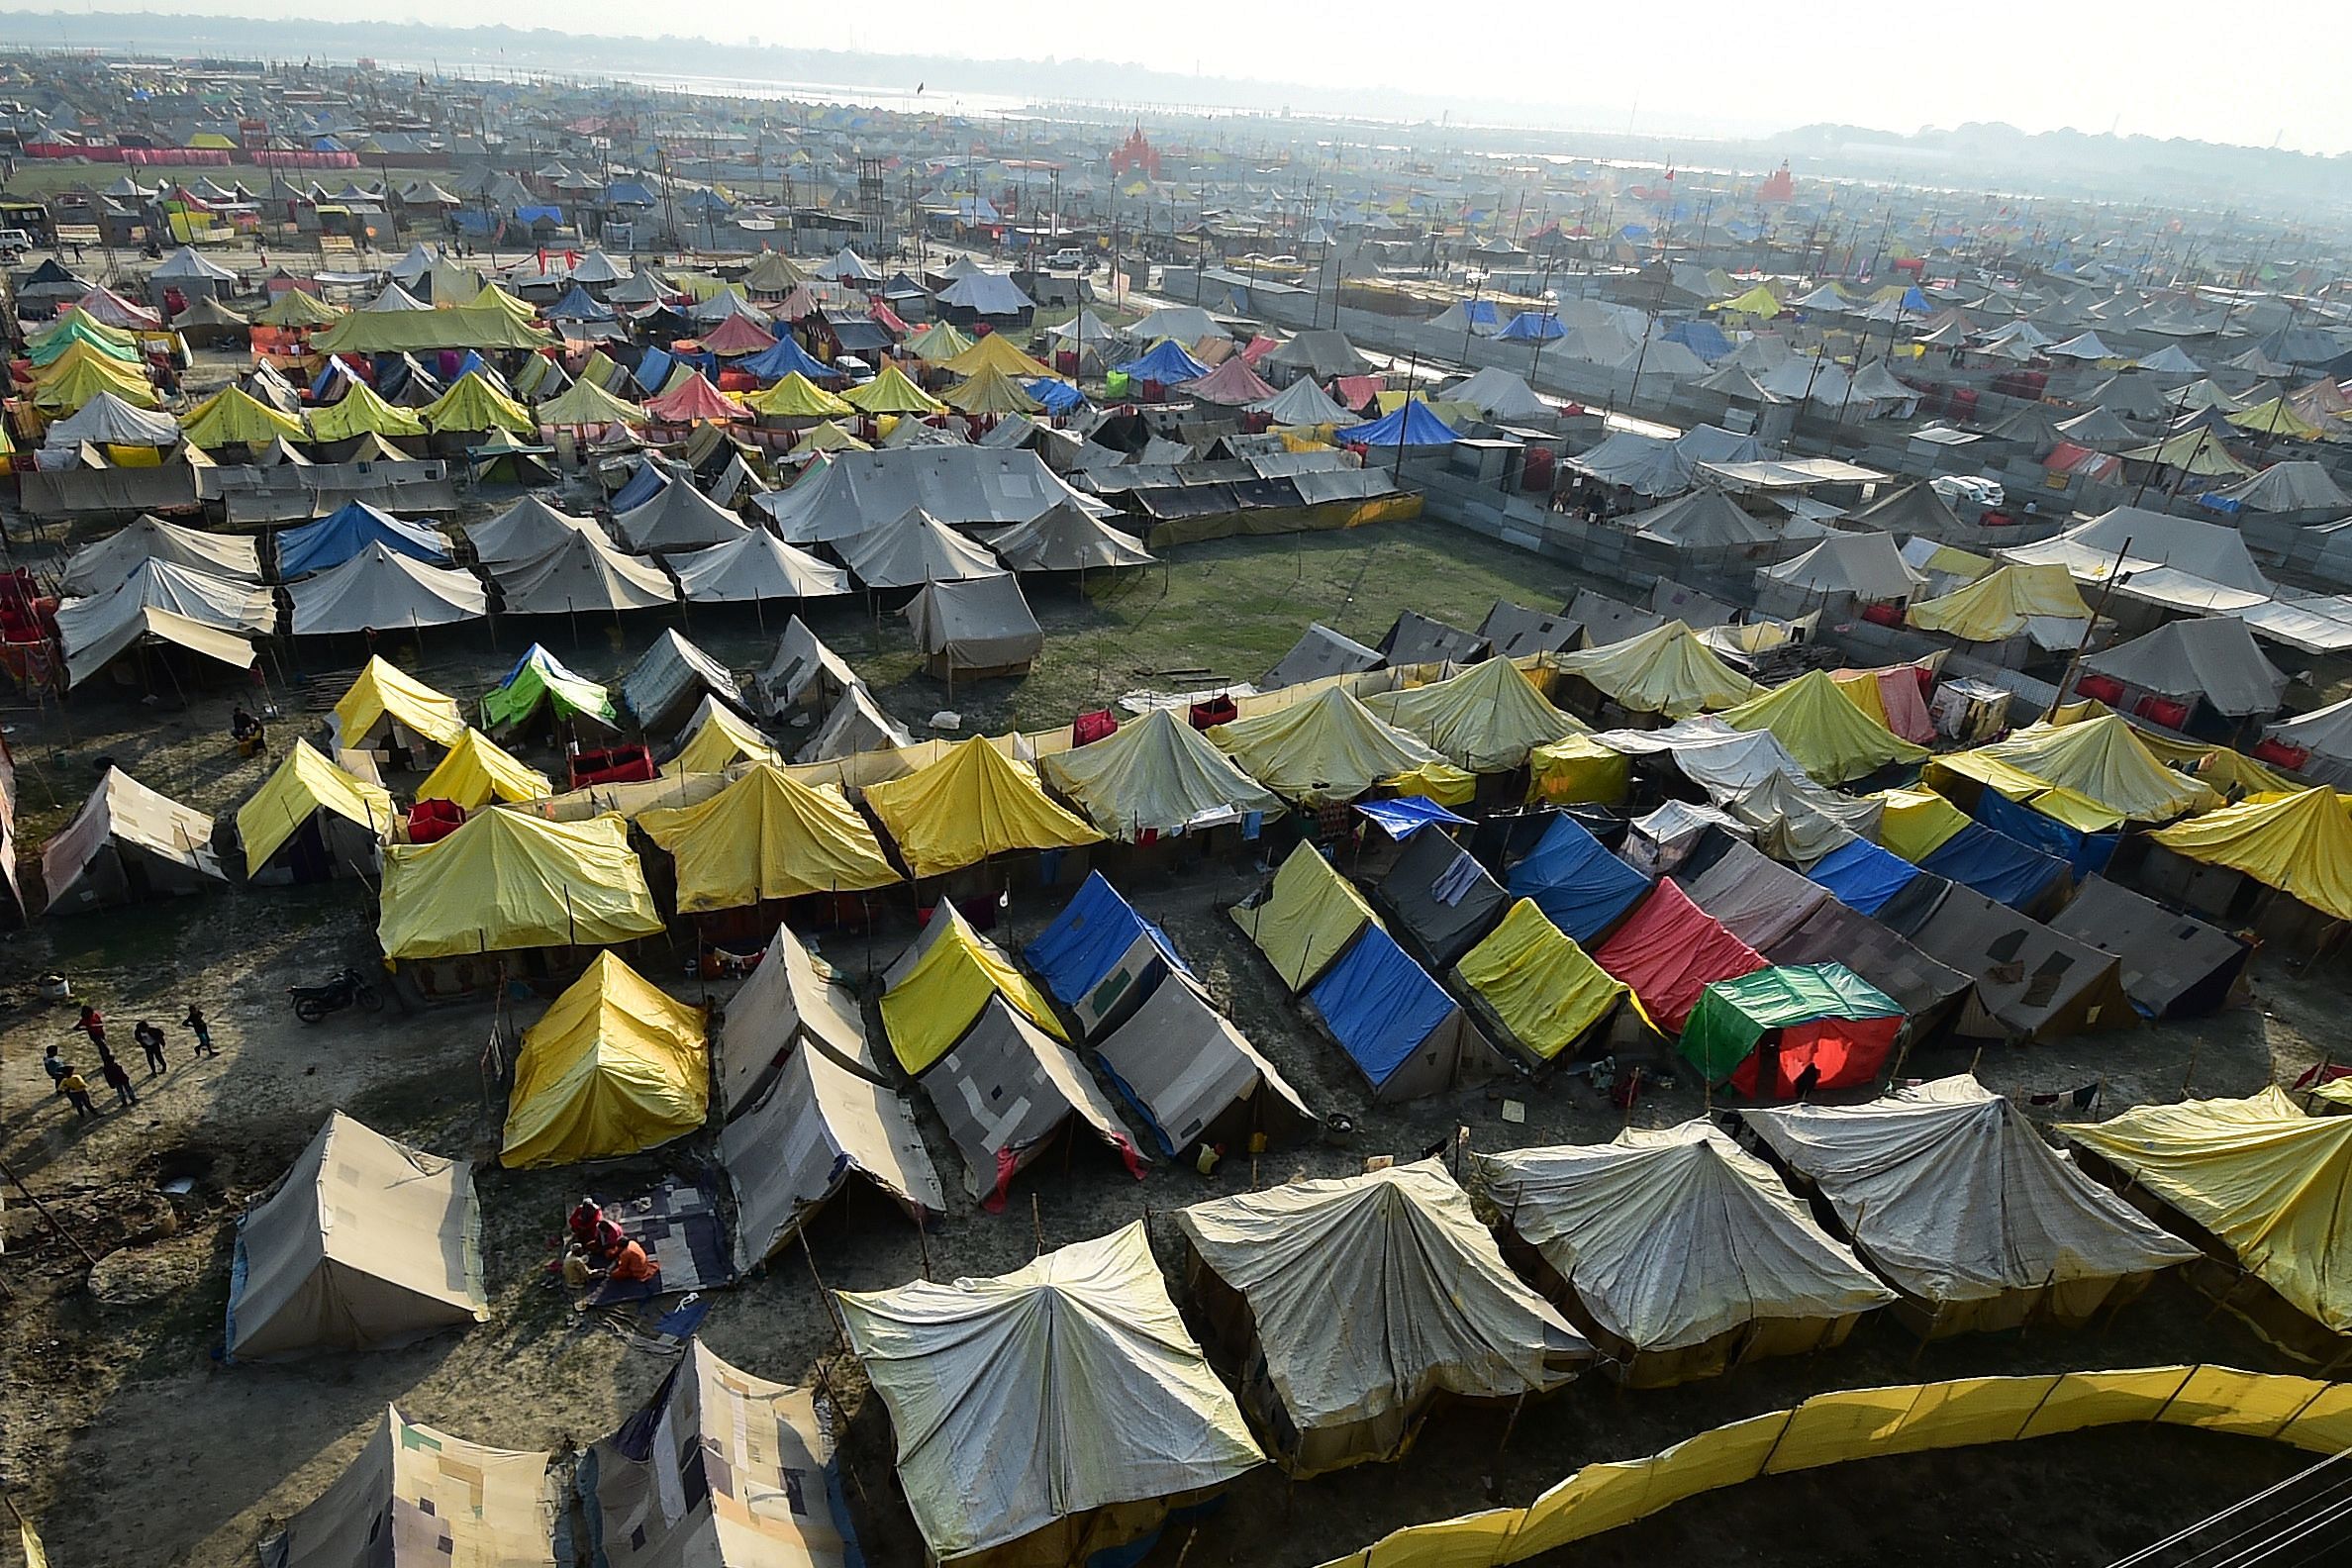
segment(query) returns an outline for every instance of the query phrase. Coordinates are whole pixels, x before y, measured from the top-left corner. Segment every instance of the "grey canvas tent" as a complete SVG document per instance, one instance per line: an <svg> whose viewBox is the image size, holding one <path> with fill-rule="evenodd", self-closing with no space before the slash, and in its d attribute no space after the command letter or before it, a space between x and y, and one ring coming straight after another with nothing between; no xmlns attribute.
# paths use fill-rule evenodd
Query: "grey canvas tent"
<svg viewBox="0 0 2352 1568"><path fill-rule="evenodd" d="M117 767L109 766L92 794L65 827L42 847L41 864L49 915L81 913L195 892L227 882L226 875L212 847L213 819L149 789Z"/></svg>
<svg viewBox="0 0 2352 1568"><path fill-rule="evenodd" d="M1500 922L1511 904L1510 896L1466 849L1433 825L1415 832L1378 888L1383 903L1436 972L1448 971Z"/></svg>
<svg viewBox="0 0 2352 1568"><path fill-rule="evenodd" d="M837 1294L849 1340L892 1420L901 1487L931 1560L976 1561L993 1568L1059 1568L1149 1532L1175 1504L1201 1500L1264 1459L1229 1392L1215 1374L1175 1309L1141 1222L1105 1236L1048 1252L1009 1275Z"/></svg>
<svg viewBox="0 0 2352 1568"><path fill-rule="evenodd" d="M468 1161L444 1159L383 1136L337 1110L275 1189L239 1221L228 1311L227 1349L232 1359L273 1358L327 1348L363 1349L402 1343L447 1327L488 1321L480 1248L480 1213Z"/></svg>
<svg viewBox="0 0 2352 1568"><path fill-rule="evenodd" d="M1029 522L1058 505L1073 504L1099 515L1101 508L1081 497L1032 451L982 448L959 442L839 454L790 488L761 495L754 502L772 518L785 541L798 544L846 540L888 525L918 509L952 527L1011 526ZM900 430L921 424L906 420Z"/></svg>
<svg viewBox="0 0 2352 1568"><path fill-rule="evenodd" d="M1437 663L1470 663L1485 657L1490 650L1486 637L1409 610L1402 612L1384 636L1377 649L1384 662L1393 667Z"/></svg>
<svg viewBox="0 0 2352 1568"><path fill-rule="evenodd" d="M914 736L883 711L862 681L857 681L837 699L807 743L794 756L795 763L834 760L863 751L914 746Z"/></svg>
<svg viewBox="0 0 2352 1568"><path fill-rule="evenodd" d="M1679 880L1693 902L1759 953L1791 934L1830 897L1828 890L1728 834L1723 834L1718 856L1695 876L1686 867Z"/></svg>
<svg viewBox="0 0 2352 1568"><path fill-rule="evenodd" d="M1913 1042L1932 1036L1973 989L1970 976L1931 956L1884 925L1830 897L1817 904L1805 921L1771 946L1758 950L1774 965L1795 966L1838 961L1899 1004L1910 1018Z"/></svg>
<svg viewBox="0 0 2352 1568"><path fill-rule="evenodd" d="M1828 1349L1842 1343L1861 1317L1897 1299L1844 1244L1827 1233L1771 1169L1704 1119L1659 1130L1627 1128L1609 1144L1525 1149L1484 1158L1492 1200L1506 1217L1502 1234L1507 1252L1612 1359L1612 1371L1629 1387L1657 1387L1723 1372L1754 1359Z"/></svg>
<svg viewBox="0 0 2352 1568"><path fill-rule="evenodd" d="M2225 1002L2251 954L2247 945L2228 933L2192 917L2172 911L2102 876L2086 877L2067 906L2049 921L2050 930L2119 957L2121 984L2135 1006L2151 1017L2187 1017L2215 1011Z"/></svg>
<svg viewBox="0 0 2352 1568"><path fill-rule="evenodd" d="M880 590L917 587L930 583L1007 575L993 554L940 520L919 509L866 533L836 541L836 547L853 576L867 587Z"/></svg>
<svg viewBox="0 0 2352 1568"><path fill-rule="evenodd" d="M1746 1109L1741 1115L1778 1160L1820 1193L1866 1262L1903 1294L1896 1311L1926 1337L2015 1327L2034 1321L2079 1326L2104 1308L2128 1302L2159 1271L2201 1256L2053 1151L2013 1105L1961 1075L1938 1080L1859 1105Z"/></svg>
<svg viewBox="0 0 2352 1568"><path fill-rule="evenodd" d="M1168 1158L1202 1142L1248 1149L1260 1133L1272 1145L1320 1122L1299 1093L1193 985L1174 975L1157 987L1126 1022L1096 1044L1096 1059Z"/></svg>
<svg viewBox="0 0 2352 1568"><path fill-rule="evenodd" d="M852 591L848 573L807 551L782 542L764 529L752 529L728 541L684 552L665 554L666 564L676 573L684 598L691 603L710 602L736 603L766 600L823 598L844 595Z"/></svg>
<svg viewBox="0 0 2352 1568"><path fill-rule="evenodd" d="M1517 659L1537 654L1568 651L1579 645L1583 636L1583 625L1564 613L1553 614L1526 609L1509 601L1498 600L1476 631L1487 641L1496 657Z"/></svg>
<svg viewBox="0 0 2352 1568"><path fill-rule="evenodd" d="M715 698L741 713L749 711L736 679L725 665L673 629L665 629L623 677L618 694L643 730L649 734L674 732L706 698Z"/></svg>
<svg viewBox="0 0 2352 1568"><path fill-rule="evenodd" d="M805 1044L827 1055L835 1063L880 1085L891 1081L867 1038L862 1010L856 998L825 969L789 927L779 925L752 973L724 1011L715 1052L717 1086L728 1118L738 1118L758 1102L788 1056Z"/></svg>
<svg viewBox="0 0 2352 1568"><path fill-rule="evenodd" d="M735 1262L745 1273L799 1234L803 1225L853 1174L863 1176L921 1220L924 1215L943 1213L946 1199L908 1105L898 1093L841 1065L823 1050L807 1045L788 1054L757 1104L729 1123L720 1136L720 1158L727 1171L735 1206Z"/></svg>
<svg viewBox="0 0 2352 1568"><path fill-rule="evenodd" d="M1887 902L1875 916L1932 957L1971 977L1973 988L1956 1025L1959 1032L1978 1037L2034 1040L2135 1027L2138 1021L2122 984L2119 960L2111 954L2053 930L1967 887L1923 874Z"/></svg>
<svg viewBox="0 0 2352 1568"><path fill-rule="evenodd" d="M928 667L935 675L977 677L1026 673L1044 646L1044 635L1013 575L1003 573L963 580L927 582L904 609Z"/></svg>
<svg viewBox="0 0 2352 1568"><path fill-rule="evenodd" d="M1298 642L1257 682L1259 689L1269 691L1334 674L1359 672L1379 666L1381 653L1319 623L1312 623Z"/></svg>
<svg viewBox="0 0 2352 1568"><path fill-rule="evenodd" d="M1113 528L1079 505L1062 501L1029 522L999 530L984 530L981 538L1007 567L1017 571L1078 571L1149 565L1156 560L1135 537Z"/></svg>
<svg viewBox="0 0 2352 1568"><path fill-rule="evenodd" d="M285 590L292 604L291 633L297 636L324 636L394 631L480 621L487 613L487 590L471 572L429 564L393 549L377 539L343 562L295 583Z"/></svg>
<svg viewBox="0 0 2352 1568"><path fill-rule="evenodd" d="M2192 705L2200 701L2226 718L2268 717L2278 709L2289 678L2263 655L2245 622L2232 616L2172 621L2137 638L2092 654L2082 660L2084 668L2131 687Z"/></svg>
<svg viewBox="0 0 2352 1568"><path fill-rule="evenodd" d="M607 543L600 532L578 529L539 556L495 566L492 575L502 591L505 613L519 615L558 615L650 608L675 601L675 590L655 565L622 553Z"/></svg>
<svg viewBox="0 0 2352 1568"><path fill-rule="evenodd" d="M690 482L680 477L663 486L654 496L634 509L616 515L613 522L615 534L629 551L639 554L697 549L740 539L747 526L731 511L706 497Z"/></svg>
<svg viewBox="0 0 2352 1568"><path fill-rule="evenodd" d="M780 716L797 709L822 709L860 681L850 666L818 637L801 617L795 614L788 622L772 657L751 683L751 696L763 716Z"/></svg>
<svg viewBox="0 0 2352 1568"><path fill-rule="evenodd" d="M485 523L465 527L464 537L476 559L486 566L497 567L539 557L567 542L574 534L588 531L604 543L603 530L592 520L565 513L536 495L527 495Z"/></svg>
<svg viewBox="0 0 2352 1568"><path fill-rule="evenodd" d="M1001 1205L1010 1182L1073 1117L1141 1175L1141 1156L1109 1098L1067 1048L1032 1025L999 995L992 995L964 1035L921 1079L964 1161L966 1192L992 1205Z"/></svg>
<svg viewBox="0 0 2352 1568"><path fill-rule="evenodd" d="M1277 1460L1296 1477L1402 1454L1433 1405L1443 1400L1504 1401L1557 1390L1592 1358L1592 1347L1557 1312L1513 1275L1466 1195L1436 1160L1331 1180L1302 1181L1190 1206L1175 1215L1190 1249L1187 1284L1211 1329L1211 1350L1239 1373L1241 1398Z"/></svg>

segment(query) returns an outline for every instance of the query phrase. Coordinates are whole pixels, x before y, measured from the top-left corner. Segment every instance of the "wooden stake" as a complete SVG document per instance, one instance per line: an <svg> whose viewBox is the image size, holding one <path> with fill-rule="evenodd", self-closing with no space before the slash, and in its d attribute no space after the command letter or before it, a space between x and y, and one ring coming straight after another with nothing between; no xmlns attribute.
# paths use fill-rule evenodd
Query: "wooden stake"
<svg viewBox="0 0 2352 1568"><path fill-rule="evenodd" d="M0 1163L0 1174L32 1203L45 1220L59 1236L66 1240L94 1267L100 1260L79 1238L65 1228L38 1195L33 1193L6 1163Z"/></svg>
<svg viewBox="0 0 2352 1568"><path fill-rule="evenodd" d="M1515 1401L1492 1462L1492 1472L1488 1480L1487 1499L1490 1503L1498 1501L1502 1494L1501 1468L1503 1459L1527 1396L1523 1391Z"/></svg>
<svg viewBox="0 0 2352 1568"><path fill-rule="evenodd" d="M1032 1191L1032 1226L1035 1249L1032 1254L1032 1258L1043 1253L1043 1243L1040 1207L1038 1196Z"/></svg>

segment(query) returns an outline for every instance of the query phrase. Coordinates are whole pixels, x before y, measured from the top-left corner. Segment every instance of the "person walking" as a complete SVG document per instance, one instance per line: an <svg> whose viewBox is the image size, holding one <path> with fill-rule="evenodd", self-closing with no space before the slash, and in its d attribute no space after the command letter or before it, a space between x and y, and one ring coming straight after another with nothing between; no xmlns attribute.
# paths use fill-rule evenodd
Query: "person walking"
<svg viewBox="0 0 2352 1568"><path fill-rule="evenodd" d="M104 1081L118 1094L118 1108L126 1109L139 1104L130 1076L118 1059L109 1052L101 1052L101 1070Z"/></svg>
<svg viewBox="0 0 2352 1568"><path fill-rule="evenodd" d="M135 1028L135 1039L145 1053L151 1077L160 1075L167 1070L164 1049L165 1037L161 1029L149 1021L141 1019Z"/></svg>
<svg viewBox="0 0 2352 1568"><path fill-rule="evenodd" d="M190 1003L182 1024L194 1033L194 1055L201 1057L217 1057L219 1053L213 1043L207 1019L199 1005Z"/></svg>
<svg viewBox="0 0 2352 1568"><path fill-rule="evenodd" d="M78 1121L97 1118L98 1114L86 1082L77 1071L68 1066L65 1076L58 1081L58 1091L70 1102Z"/></svg>
<svg viewBox="0 0 2352 1568"><path fill-rule="evenodd" d="M84 1003L74 1029L86 1035L102 1054L108 1050L105 1034L105 1024L103 1016L92 1004Z"/></svg>

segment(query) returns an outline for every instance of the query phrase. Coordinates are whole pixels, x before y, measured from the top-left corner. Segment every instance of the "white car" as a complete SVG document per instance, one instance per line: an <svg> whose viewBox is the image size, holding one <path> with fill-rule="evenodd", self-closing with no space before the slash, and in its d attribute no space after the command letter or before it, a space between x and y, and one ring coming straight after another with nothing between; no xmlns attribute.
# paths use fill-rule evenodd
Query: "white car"
<svg viewBox="0 0 2352 1568"><path fill-rule="evenodd" d="M1987 510L1999 509L2005 502L2005 489L2001 482L1987 476L1941 475L1930 480L1930 489L1948 504L1967 502Z"/></svg>
<svg viewBox="0 0 2352 1568"><path fill-rule="evenodd" d="M1086 271L1089 267L1089 258L1081 248L1065 247L1054 252L1047 260L1046 267L1052 271Z"/></svg>

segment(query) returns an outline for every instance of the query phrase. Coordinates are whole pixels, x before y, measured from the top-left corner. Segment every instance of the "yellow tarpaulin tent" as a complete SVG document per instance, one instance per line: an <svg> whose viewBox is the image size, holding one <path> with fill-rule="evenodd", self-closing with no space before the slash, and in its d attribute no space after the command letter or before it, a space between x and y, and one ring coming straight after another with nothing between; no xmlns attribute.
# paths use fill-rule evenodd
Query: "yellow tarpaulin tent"
<svg viewBox="0 0 2352 1568"><path fill-rule="evenodd" d="M1054 372L1047 366L1022 351L1001 334L991 333L979 338L958 353L937 362L944 371L963 377L976 377L988 370L1024 380L1052 376Z"/></svg>
<svg viewBox="0 0 2352 1568"><path fill-rule="evenodd" d="M2135 735L2140 745L2166 767L2188 771L2219 792L2289 794L2304 786L2264 766L2243 753L2216 742L2202 742L2161 735L2134 726ZM2047 722L2054 727L2073 726L2107 716L2115 712L2101 701L2088 698L2059 706Z"/></svg>
<svg viewBox="0 0 2352 1568"><path fill-rule="evenodd" d="M1912 604L1907 612L1906 621L1914 629L1942 633L1966 641L1998 641L2024 634L2030 618L2051 618L2088 624L2093 617L2068 570L2062 565L2007 564L1943 597Z"/></svg>
<svg viewBox="0 0 2352 1568"><path fill-rule="evenodd" d="M620 397L583 375L561 393L538 405L538 422L548 427L586 427L613 424L642 423L647 417L642 406Z"/></svg>
<svg viewBox="0 0 2352 1568"><path fill-rule="evenodd" d="M339 739L345 746L366 746L374 737L378 724L388 718L412 733L444 747L454 742L467 727L458 701L416 679L381 657L372 655L334 710Z"/></svg>
<svg viewBox="0 0 2352 1568"><path fill-rule="evenodd" d="M755 413L771 417L833 419L848 417L856 411L841 398L810 381L803 372L795 370L769 387L743 397L744 406Z"/></svg>
<svg viewBox="0 0 2352 1568"><path fill-rule="evenodd" d="M900 881L873 833L835 785L807 785L775 766L762 763L709 799L689 807L656 809L641 813L637 824L676 860L677 906L680 914L752 905L764 899L785 899L811 893L856 892Z"/></svg>
<svg viewBox="0 0 2352 1568"><path fill-rule="evenodd" d="M1729 708L1757 696L1763 689L1722 662L1683 622L1673 621L1635 637L1597 648L1548 655L1555 670L1579 677L1632 713L1657 713L1673 720Z"/></svg>
<svg viewBox="0 0 2352 1568"><path fill-rule="evenodd" d="M478 433L500 428L519 435L533 435L538 428L531 414L522 405L491 384L479 371L468 371L421 413L425 423L433 432L457 432Z"/></svg>
<svg viewBox="0 0 2352 1568"><path fill-rule="evenodd" d="M675 758L661 767L664 776L722 772L739 761L747 760L780 766L784 758L761 734L727 705L706 698L699 722Z"/></svg>
<svg viewBox="0 0 2352 1568"><path fill-rule="evenodd" d="M343 770L304 740L299 740L264 784L239 810L236 826L245 850L248 876L257 874L278 849L318 811L333 813L381 836L389 833L396 816L389 793Z"/></svg>
<svg viewBox="0 0 2352 1568"><path fill-rule="evenodd" d="M1709 305L1708 310L1742 314L1766 320L1774 319L1785 311L1783 305L1767 286L1760 283L1733 298Z"/></svg>
<svg viewBox="0 0 2352 1568"><path fill-rule="evenodd" d="M837 422L829 420L809 428L800 434L790 449L795 454L819 454L842 451L871 451L873 446L854 436L849 430Z"/></svg>
<svg viewBox="0 0 2352 1568"><path fill-rule="evenodd" d="M973 341L946 322L934 322L910 338L904 345L905 351L928 364L945 365L973 346Z"/></svg>
<svg viewBox="0 0 2352 1568"><path fill-rule="evenodd" d="M1017 413L1027 415L1042 413L1042 405L1018 382L992 365L950 388L944 399L948 406L961 413L976 415Z"/></svg>
<svg viewBox="0 0 2352 1568"><path fill-rule="evenodd" d="M1364 706L1383 721L1425 741L1458 766L1474 772L1503 772L1524 765L1532 748L1585 733L1587 727L1552 705L1510 658L1492 657L1438 682L1409 690L1395 690L1364 698Z"/></svg>
<svg viewBox="0 0 2352 1568"><path fill-rule="evenodd" d="M2301 440L2315 439L2322 434L2320 427L2303 419L2285 397L2281 396L2238 412L2224 415L2225 422L2251 434L2266 436L2281 436Z"/></svg>
<svg viewBox="0 0 2352 1568"><path fill-rule="evenodd" d="M2158 464L2184 470L2193 475L2210 477L2249 477L2256 471L2229 454L2220 435L2205 427L2176 435L2156 443L2126 451L2120 455L2133 460Z"/></svg>
<svg viewBox="0 0 2352 1568"><path fill-rule="evenodd" d="M1029 767L1007 756L984 736L974 736L951 747L944 756L905 777L867 787L864 801L885 827L914 876L925 877L944 874L997 854L1022 850L1075 847L1102 841L1103 834L1047 798Z"/></svg>
<svg viewBox="0 0 2352 1568"><path fill-rule="evenodd" d="M1971 819L1948 799L1928 789L1898 789L1883 790L1875 797L1884 803L1880 832L1881 846L1916 865L1971 823Z"/></svg>
<svg viewBox="0 0 2352 1568"><path fill-rule="evenodd" d="M2335 919L2352 921L2352 821L2334 790L2317 787L2283 796L2259 796L2152 833L2153 840L2196 861L2231 867Z"/></svg>
<svg viewBox="0 0 2352 1568"><path fill-rule="evenodd" d="M2105 1123L2062 1125L2064 1134L2095 1152L2233 1249L2240 1263L2293 1306L2336 1333L2352 1333L2352 1246L2346 1246L2342 1217L2352 1206L2352 1116L2308 1117L2274 1085L2252 1097L2138 1106Z"/></svg>
<svg viewBox="0 0 2352 1568"><path fill-rule="evenodd" d="M1825 671L1813 670L1781 687L1722 713L1722 721L1741 731L1769 730L1813 779L1829 785L1842 784L1893 763L1918 761L1928 755L1926 748L1905 740L1868 717L1842 693L1834 679Z"/></svg>
<svg viewBox="0 0 2352 1568"><path fill-rule="evenodd" d="M464 728L439 766L417 787L416 800L447 800L470 812L479 809L495 798L512 804L544 799L556 793L548 777L516 759L478 730Z"/></svg>
<svg viewBox="0 0 2352 1568"><path fill-rule="evenodd" d="M34 405L45 413L55 415L75 413L102 393L110 393L142 409L156 410L161 402L153 387L139 372L94 354L76 358L88 345L77 345L74 352L36 376L33 394Z"/></svg>
<svg viewBox="0 0 2352 1568"><path fill-rule="evenodd" d="M2104 832L2123 821L2157 824L2222 804L2213 788L2164 765L2120 715L2110 715L2084 723L2055 728L2039 725L2027 726L2001 742L1929 761L1925 775L1932 785L1939 771L1951 771L1993 786L2011 799L2026 799L2009 780L1984 765L1997 764L2043 785L2056 786L2106 809L2108 820L2092 828L2067 816L2058 819L2089 832Z"/></svg>
<svg viewBox="0 0 2352 1568"><path fill-rule="evenodd" d="M900 959L879 1004L883 1023L901 1065L911 1074L921 1074L945 1055L965 1033L992 996L999 996L1047 1034L1066 1040L1067 1034L1048 1002L997 947L973 930L951 903L943 900L935 907L930 926L909 955Z"/></svg>
<svg viewBox="0 0 2352 1568"><path fill-rule="evenodd" d="M425 422L415 411L388 404L366 383L352 379L343 395L333 405L310 413L309 424L313 439L320 441L338 441L368 434L392 438L411 438L426 435Z"/></svg>
<svg viewBox="0 0 2352 1568"><path fill-rule="evenodd" d="M423 958L531 947L613 943L658 932L663 929L622 816L610 812L577 822L551 822L523 812L495 808L479 812L437 843L394 845L387 853L380 899L379 941L393 958Z"/></svg>
<svg viewBox="0 0 2352 1568"><path fill-rule="evenodd" d="M601 952L582 977L563 992L524 1036L505 1126L501 1163L509 1167L541 1167L636 1153L697 1130L707 1118L710 1071L703 1010L676 1002L609 952Z"/></svg>
<svg viewBox="0 0 2352 1568"><path fill-rule="evenodd" d="M1458 961L1457 976L1486 1003L1519 1045L1543 1062L1556 1058L1633 994L1627 986L1605 972L1574 940L1548 920L1531 900L1519 899L1499 926Z"/></svg>
<svg viewBox="0 0 2352 1568"><path fill-rule="evenodd" d="M1379 719L1350 693L1335 686L1307 701L1209 729L1207 737L1258 781L1284 798L1312 806L1353 800L1379 783L1442 760L1434 750Z"/></svg>
<svg viewBox="0 0 2352 1568"><path fill-rule="evenodd" d="M1330 865L1311 842L1297 845L1276 873L1261 903L1236 906L1229 911L1232 921L1270 961L1293 994L1305 990L1354 939L1366 925L1382 925L1361 894Z"/></svg>
<svg viewBox="0 0 2352 1568"><path fill-rule="evenodd" d="M182 435L187 441L207 449L237 443L262 446L281 437L295 441L308 439L302 422L262 403L239 387L231 386L209 398L182 421Z"/></svg>
<svg viewBox="0 0 2352 1568"><path fill-rule="evenodd" d="M1630 785L1631 757L1581 734L1530 750L1528 802L1544 801L1561 805L1587 803L1613 806L1623 802Z"/></svg>
<svg viewBox="0 0 2352 1568"><path fill-rule="evenodd" d="M869 415L896 414L931 415L946 412L946 406L923 391L894 364L886 363L875 379L850 389L842 399L855 409Z"/></svg>
<svg viewBox="0 0 2352 1568"><path fill-rule="evenodd" d="M442 349L507 347L534 348L552 346L557 341L552 335L529 325L530 308L499 290L485 288L468 303L423 311L352 311L313 336L310 345L319 353L391 353Z"/></svg>
<svg viewBox="0 0 2352 1568"><path fill-rule="evenodd" d="M1445 806L1465 805L1473 801L1477 791L1477 776L1458 768L1439 757L1380 780L1383 786L1393 789L1401 796L1420 796Z"/></svg>

